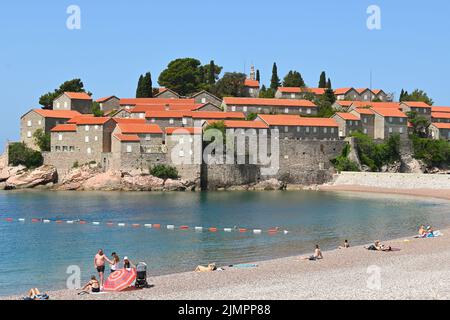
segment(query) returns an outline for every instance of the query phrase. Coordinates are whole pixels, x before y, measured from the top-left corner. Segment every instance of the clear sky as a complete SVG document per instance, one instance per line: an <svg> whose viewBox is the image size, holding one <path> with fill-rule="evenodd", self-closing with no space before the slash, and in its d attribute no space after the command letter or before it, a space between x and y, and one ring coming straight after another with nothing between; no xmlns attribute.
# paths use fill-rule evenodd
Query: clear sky
<svg viewBox="0 0 450 320"><path fill-rule="evenodd" d="M450 17L450 2L446 0L418 1L408 0L322 0L318 1L288 0L269 1L259 0L186 0L144 1L82 0L34 1L16 0L0 2L0 89L3 113L0 119L0 142L19 139L19 117L29 109L39 107L38 99L41 94L53 90L66 80L79 77L95 97L114 95L121 97L134 97L138 76L150 70L155 86L159 74L171 59L182 57L194 57L206 64L212 59L227 71L248 71L252 62L261 72L262 82L268 85L273 62L277 62L280 78L291 69L300 71L308 86L317 86L320 72L324 69L335 87L369 87L371 69L373 74L373 87L398 94L402 88L410 90L417 88L425 90L434 100L436 105L450 105ZM81 30L69 30L66 26L67 8L74 4L81 8ZM381 10L381 30L368 30L366 22L369 16L366 12L369 5L378 5Z"/></svg>

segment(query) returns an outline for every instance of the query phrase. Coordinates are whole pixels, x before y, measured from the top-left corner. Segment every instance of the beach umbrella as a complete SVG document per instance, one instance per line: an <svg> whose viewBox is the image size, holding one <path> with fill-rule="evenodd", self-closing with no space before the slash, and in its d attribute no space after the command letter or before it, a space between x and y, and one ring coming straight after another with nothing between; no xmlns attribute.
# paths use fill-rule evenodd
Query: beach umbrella
<svg viewBox="0 0 450 320"><path fill-rule="evenodd" d="M136 269L132 268L133 269L120 269L114 272L109 276L104 285L104 290L107 291L121 291L131 286L134 281L135 281L137 273L136 274Z"/></svg>

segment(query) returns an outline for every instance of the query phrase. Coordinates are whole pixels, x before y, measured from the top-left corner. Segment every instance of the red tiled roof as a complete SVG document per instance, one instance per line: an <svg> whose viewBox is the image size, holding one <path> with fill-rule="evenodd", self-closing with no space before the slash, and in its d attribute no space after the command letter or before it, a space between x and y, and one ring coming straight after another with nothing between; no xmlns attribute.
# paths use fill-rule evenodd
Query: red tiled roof
<svg viewBox="0 0 450 320"><path fill-rule="evenodd" d="M166 127L165 132L166 130L166 134L171 135L184 135L188 134L192 135L196 134L200 134L202 133L202 129L198 127Z"/></svg>
<svg viewBox="0 0 450 320"><path fill-rule="evenodd" d="M138 135L132 134L121 134L117 133L113 135L120 141L123 142L140 142L140 139Z"/></svg>
<svg viewBox="0 0 450 320"><path fill-rule="evenodd" d="M114 96L107 96L109 97L105 97L97 99L96 102L100 103L110 100L110 99L116 97Z"/></svg>
<svg viewBox="0 0 450 320"><path fill-rule="evenodd" d="M132 113L144 113L148 111L189 111L194 110L199 106L202 104L155 104L153 105L138 105L134 107L134 108L129 111Z"/></svg>
<svg viewBox="0 0 450 320"><path fill-rule="evenodd" d="M403 101L402 103L410 107L421 108L429 108L432 107L424 102L415 102Z"/></svg>
<svg viewBox="0 0 450 320"><path fill-rule="evenodd" d="M56 125L55 127L51 129L51 132L76 132L76 125L72 124L59 124L61 125Z"/></svg>
<svg viewBox="0 0 450 320"><path fill-rule="evenodd" d="M46 118L53 118L70 119L74 117L82 115L77 111L67 110L56 110L38 109L34 109L33 111Z"/></svg>
<svg viewBox="0 0 450 320"><path fill-rule="evenodd" d="M92 97L87 94L88 93L80 92L64 92L64 94L68 96L70 99L81 100L92 100Z"/></svg>
<svg viewBox="0 0 450 320"><path fill-rule="evenodd" d="M339 127L335 119L329 118L319 118L307 117L303 118L297 115L266 115L260 114L257 116L270 126L309 126L332 127Z"/></svg>
<svg viewBox="0 0 450 320"><path fill-rule="evenodd" d="M450 123L432 123L432 126L433 124L436 128L441 129L450 129Z"/></svg>
<svg viewBox="0 0 450 320"><path fill-rule="evenodd" d="M372 89L372 92L376 95L380 94L381 92L385 92L381 89Z"/></svg>
<svg viewBox="0 0 450 320"><path fill-rule="evenodd" d="M225 127L230 128L248 128L261 129L265 129L269 127L267 124L261 121L255 120L257 121L249 121L241 120L243 121L235 120L226 120L225 122L224 120Z"/></svg>
<svg viewBox="0 0 450 320"><path fill-rule="evenodd" d="M257 80L245 79L244 84L244 86L249 87L255 88L259 88L260 85L258 81Z"/></svg>
<svg viewBox="0 0 450 320"><path fill-rule="evenodd" d="M346 120L359 120L361 119L357 116L351 113L341 112L337 112L336 115L337 115L343 119Z"/></svg>
<svg viewBox="0 0 450 320"><path fill-rule="evenodd" d="M355 101L338 100L337 100L335 103L339 104L340 106L347 107L351 106Z"/></svg>
<svg viewBox="0 0 450 320"><path fill-rule="evenodd" d="M450 113L450 106L432 106L431 109L432 107L432 112L441 112Z"/></svg>
<svg viewBox="0 0 450 320"><path fill-rule="evenodd" d="M241 112L236 112L206 111L199 111L195 112L191 113L192 118L197 119L245 119L245 115Z"/></svg>
<svg viewBox="0 0 450 320"><path fill-rule="evenodd" d="M190 111L148 111L145 113L145 117L148 118L181 118L192 115Z"/></svg>
<svg viewBox="0 0 450 320"><path fill-rule="evenodd" d="M102 125L106 123L108 121L112 119L113 118L105 117L98 117L84 116L80 116L70 120L71 123L75 122L77 126L78 125Z"/></svg>
<svg viewBox="0 0 450 320"><path fill-rule="evenodd" d="M162 134L163 132L158 125L154 124L149 124L133 123L135 124L129 123L119 123L118 126L122 134Z"/></svg>
<svg viewBox="0 0 450 320"><path fill-rule="evenodd" d="M351 90L355 88L350 87L348 88L338 88L334 90L334 94L336 95L340 95L348 93Z"/></svg>
<svg viewBox="0 0 450 320"><path fill-rule="evenodd" d="M117 123L132 123L137 124L139 123L144 124L146 123L145 119L129 118L111 118Z"/></svg>
<svg viewBox="0 0 450 320"><path fill-rule="evenodd" d="M355 108L355 111L360 114L371 115L375 114L374 113L370 108Z"/></svg>
<svg viewBox="0 0 450 320"><path fill-rule="evenodd" d="M357 88L355 89L359 94L363 93L363 92L368 90L371 91L369 88Z"/></svg>
<svg viewBox="0 0 450 320"><path fill-rule="evenodd" d="M354 105L357 107L365 107L382 108L386 108L401 109L400 103L396 102L380 102L360 101L354 101L353 104Z"/></svg>
<svg viewBox="0 0 450 320"><path fill-rule="evenodd" d="M379 108L372 108L373 111L384 117L392 117L407 118L406 114L399 110L395 108L383 108L377 107Z"/></svg>
<svg viewBox="0 0 450 320"><path fill-rule="evenodd" d="M195 99L181 99L159 98L123 98L121 99L120 100L120 105L140 105L171 104L169 105L176 104L195 104Z"/></svg>
<svg viewBox="0 0 450 320"><path fill-rule="evenodd" d="M285 93L305 93L309 92L317 95L321 95L324 94L326 89L322 88L309 88L303 87L305 88L295 87L280 87L279 86L278 91Z"/></svg>
<svg viewBox="0 0 450 320"><path fill-rule="evenodd" d="M267 98L244 98L228 97L224 97L224 103L228 105L242 105L246 106L251 105L267 106L286 107L316 107L315 104L308 100L281 99Z"/></svg>
<svg viewBox="0 0 450 320"><path fill-rule="evenodd" d="M432 112L431 115L431 117L436 119L437 118L450 119L450 113L444 112Z"/></svg>

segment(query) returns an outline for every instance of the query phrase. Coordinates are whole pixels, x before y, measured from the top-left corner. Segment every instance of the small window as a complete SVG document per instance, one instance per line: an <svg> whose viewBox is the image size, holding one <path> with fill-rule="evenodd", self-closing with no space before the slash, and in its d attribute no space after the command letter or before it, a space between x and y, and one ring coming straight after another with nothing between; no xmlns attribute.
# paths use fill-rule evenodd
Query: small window
<svg viewBox="0 0 450 320"><path fill-rule="evenodd" d="M335 131L335 128L331 128L330 131L332 133L336 132Z"/></svg>
<svg viewBox="0 0 450 320"><path fill-rule="evenodd" d="M206 99L204 96L201 100L201 103L205 104L206 103Z"/></svg>
<svg viewBox="0 0 450 320"><path fill-rule="evenodd" d="M32 126L32 121L30 120L27 121L27 126L30 127Z"/></svg>
<svg viewBox="0 0 450 320"><path fill-rule="evenodd" d="M300 127L298 125L296 128L297 132L300 132Z"/></svg>
<svg viewBox="0 0 450 320"><path fill-rule="evenodd" d="M89 136L85 136L85 142L88 143L89 143Z"/></svg>
<svg viewBox="0 0 450 320"><path fill-rule="evenodd" d="M98 141L98 136L95 136L94 139L96 141Z"/></svg>
<svg viewBox="0 0 450 320"><path fill-rule="evenodd" d="M97 125L95 125L95 130L98 130L99 128L99 126Z"/></svg>
<svg viewBox="0 0 450 320"><path fill-rule="evenodd" d="M38 125L42 125L42 121L40 120L38 120Z"/></svg>
<svg viewBox="0 0 450 320"><path fill-rule="evenodd" d="M127 145L126 148L127 153L131 153L132 151L132 146L131 145Z"/></svg>
<svg viewBox="0 0 450 320"><path fill-rule="evenodd" d="M58 134L58 140L61 141L63 140L63 135L62 134Z"/></svg>
<svg viewBox="0 0 450 320"><path fill-rule="evenodd" d="M28 131L27 133L27 137L30 138L31 138L32 134L31 131Z"/></svg>
<svg viewBox="0 0 450 320"><path fill-rule="evenodd" d="M174 119L170 118L172 119L169 119L169 123L172 124L174 123Z"/></svg>
<svg viewBox="0 0 450 320"><path fill-rule="evenodd" d="M400 123L403 123L404 119L402 118L398 118L400 119Z"/></svg>
<svg viewBox="0 0 450 320"><path fill-rule="evenodd" d="M146 142L147 141L150 141L150 136L148 133L145 137Z"/></svg>
<svg viewBox="0 0 450 320"><path fill-rule="evenodd" d="M85 125L85 131L89 131L89 125Z"/></svg>
<svg viewBox="0 0 450 320"><path fill-rule="evenodd" d="M56 107L58 110L60 107L60 102L57 102Z"/></svg>
<svg viewBox="0 0 450 320"><path fill-rule="evenodd" d="M185 125L187 124L187 119L185 118L182 119L182 124Z"/></svg>
<svg viewBox="0 0 450 320"><path fill-rule="evenodd" d="M92 153L92 149L90 148L91 147L87 148L87 154L91 154Z"/></svg>
<svg viewBox="0 0 450 320"><path fill-rule="evenodd" d="M389 133L392 133L393 131L392 127L389 127Z"/></svg>
<svg viewBox="0 0 450 320"><path fill-rule="evenodd" d="M144 118L145 114L141 113L139 113L139 118L143 119Z"/></svg>
<svg viewBox="0 0 450 320"><path fill-rule="evenodd" d="M284 130L286 133L289 131L289 127L287 126L286 127L285 125Z"/></svg>
<svg viewBox="0 0 450 320"><path fill-rule="evenodd" d="M403 127L399 128L399 133L402 134L403 132L403 128L401 128Z"/></svg>
<svg viewBox="0 0 450 320"><path fill-rule="evenodd" d="M363 131L364 134L367 134L368 132L367 128L364 128Z"/></svg>
<svg viewBox="0 0 450 320"><path fill-rule="evenodd" d="M316 133L317 131L317 127L313 127L313 132Z"/></svg>
<svg viewBox="0 0 450 320"><path fill-rule="evenodd" d="M67 102L64 102L64 107L66 110L68 106Z"/></svg>
<svg viewBox="0 0 450 320"><path fill-rule="evenodd" d="M233 112L236 111L236 107L234 106L232 106L231 109Z"/></svg>
<svg viewBox="0 0 450 320"><path fill-rule="evenodd" d="M291 99L295 99L295 93L291 93Z"/></svg>
<svg viewBox="0 0 450 320"><path fill-rule="evenodd" d="M67 146L63 146L62 149L63 152L67 152L68 151L68 147Z"/></svg>
<svg viewBox="0 0 450 320"><path fill-rule="evenodd" d="M243 112L247 112L247 106L244 106L243 108Z"/></svg>
<svg viewBox="0 0 450 320"><path fill-rule="evenodd" d="M288 114L289 112L289 108L285 108L285 113Z"/></svg>
<svg viewBox="0 0 450 320"><path fill-rule="evenodd" d="M307 114L311 114L311 110L309 107L306 111Z"/></svg>
<svg viewBox="0 0 450 320"><path fill-rule="evenodd" d="M388 120L391 124L393 122L393 118L391 117L387 118L390 120Z"/></svg>
<svg viewBox="0 0 450 320"><path fill-rule="evenodd" d="M310 128L308 125L305 129L306 133L309 133L310 132Z"/></svg>
<svg viewBox="0 0 450 320"><path fill-rule="evenodd" d="M184 138L180 138L179 141L180 144L183 144L184 142Z"/></svg>
<svg viewBox="0 0 450 320"><path fill-rule="evenodd" d="M324 134L325 133L327 133L327 128L325 126L323 129Z"/></svg>
<svg viewBox="0 0 450 320"><path fill-rule="evenodd" d="M363 122L366 123L367 123L367 118L363 118Z"/></svg>
<svg viewBox="0 0 450 320"><path fill-rule="evenodd" d="M184 157L184 150L180 150L179 152L179 156L182 157Z"/></svg>
<svg viewBox="0 0 450 320"><path fill-rule="evenodd" d="M155 118L152 118L151 121L153 123L156 121Z"/></svg>

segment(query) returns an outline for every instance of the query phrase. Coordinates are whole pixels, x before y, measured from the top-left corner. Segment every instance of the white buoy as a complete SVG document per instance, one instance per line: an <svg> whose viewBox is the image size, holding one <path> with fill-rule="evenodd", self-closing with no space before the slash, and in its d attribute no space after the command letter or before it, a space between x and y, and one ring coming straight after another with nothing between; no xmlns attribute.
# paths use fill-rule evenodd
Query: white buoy
<svg viewBox="0 0 450 320"><path fill-rule="evenodd" d="M144 227L148 228L152 228L152 224L144 224Z"/></svg>
<svg viewBox="0 0 450 320"><path fill-rule="evenodd" d="M167 229L172 230L176 227L173 225L167 225Z"/></svg>
<svg viewBox="0 0 450 320"><path fill-rule="evenodd" d="M232 232L232 229L230 228L224 228L224 231L227 232Z"/></svg>
<svg viewBox="0 0 450 320"><path fill-rule="evenodd" d="M70 220L65 223L69 224L73 224L75 222L72 220Z"/></svg>
<svg viewBox="0 0 450 320"><path fill-rule="evenodd" d="M93 225L100 225L100 222L92 222Z"/></svg>
<svg viewBox="0 0 450 320"><path fill-rule="evenodd" d="M25 222L25 219L23 218L19 218L18 221L23 222Z"/></svg>
<svg viewBox="0 0 450 320"><path fill-rule="evenodd" d="M289 233L289 231L285 230L283 232L285 235Z"/></svg>
<svg viewBox="0 0 450 320"><path fill-rule="evenodd" d="M119 228L120 227L124 227L125 225L125 223L118 223Z"/></svg>
<svg viewBox="0 0 450 320"><path fill-rule="evenodd" d="M198 226L194 228L195 230L195 231L199 232L203 231L203 227L198 227Z"/></svg>
<svg viewBox="0 0 450 320"><path fill-rule="evenodd" d="M45 220L44 218L43 223L50 223L50 220L46 219Z"/></svg>
<svg viewBox="0 0 450 320"><path fill-rule="evenodd" d="M255 234L261 234L262 232L262 230L258 229L254 229L253 232Z"/></svg>

